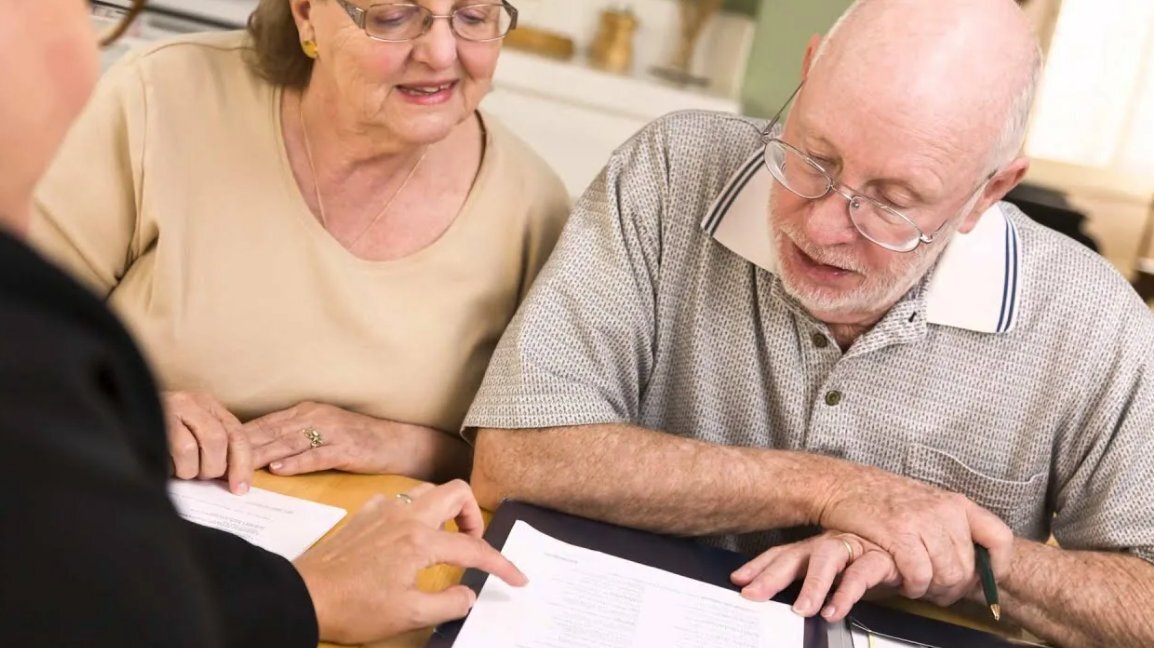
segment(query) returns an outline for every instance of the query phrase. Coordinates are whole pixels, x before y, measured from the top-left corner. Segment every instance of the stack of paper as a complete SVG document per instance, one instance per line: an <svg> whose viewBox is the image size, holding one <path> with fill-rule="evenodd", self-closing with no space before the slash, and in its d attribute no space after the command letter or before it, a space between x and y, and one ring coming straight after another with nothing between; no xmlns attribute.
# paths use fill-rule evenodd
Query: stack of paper
<svg viewBox="0 0 1154 648"><path fill-rule="evenodd" d="M221 481L169 481L169 495L181 516L192 522L232 533L254 544L291 560L299 556L339 522L347 513L343 509L255 488L242 496L232 495Z"/></svg>

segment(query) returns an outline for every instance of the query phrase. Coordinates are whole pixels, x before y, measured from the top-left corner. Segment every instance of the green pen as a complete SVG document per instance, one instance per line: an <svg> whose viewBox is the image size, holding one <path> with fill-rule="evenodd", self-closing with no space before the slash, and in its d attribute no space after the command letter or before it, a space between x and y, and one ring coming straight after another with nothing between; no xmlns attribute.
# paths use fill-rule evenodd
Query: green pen
<svg viewBox="0 0 1154 648"><path fill-rule="evenodd" d="M997 589L990 561L988 550L983 546L975 544L976 565L985 599L995 621L1000 621L1001 613Z"/></svg>

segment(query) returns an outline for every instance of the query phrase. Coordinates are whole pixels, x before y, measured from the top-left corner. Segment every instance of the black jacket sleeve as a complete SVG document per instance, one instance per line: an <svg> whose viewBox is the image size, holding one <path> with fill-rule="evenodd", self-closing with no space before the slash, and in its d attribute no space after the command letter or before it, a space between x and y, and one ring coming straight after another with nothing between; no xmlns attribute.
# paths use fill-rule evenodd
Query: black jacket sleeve
<svg viewBox="0 0 1154 648"><path fill-rule="evenodd" d="M99 301L19 244L0 233L0 638L12 646L316 646L317 634L314 606L291 563L230 535L193 525L179 518L165 492L168 462L162 413L151 378L127 334Z"/></svg>

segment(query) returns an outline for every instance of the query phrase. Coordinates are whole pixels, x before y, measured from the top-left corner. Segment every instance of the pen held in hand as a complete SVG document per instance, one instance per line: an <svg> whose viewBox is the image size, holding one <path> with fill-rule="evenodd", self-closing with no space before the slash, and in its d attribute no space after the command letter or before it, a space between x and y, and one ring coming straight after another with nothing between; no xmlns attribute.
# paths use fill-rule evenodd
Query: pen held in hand
<svg viewBox="0 0 1154 648"><path fill-rule="evenodd" d="M997 589L990 561L988 550L983 546L975 544L976 566L979 576L985 600L995 620L1000 621L1001 613Z"/></svg>

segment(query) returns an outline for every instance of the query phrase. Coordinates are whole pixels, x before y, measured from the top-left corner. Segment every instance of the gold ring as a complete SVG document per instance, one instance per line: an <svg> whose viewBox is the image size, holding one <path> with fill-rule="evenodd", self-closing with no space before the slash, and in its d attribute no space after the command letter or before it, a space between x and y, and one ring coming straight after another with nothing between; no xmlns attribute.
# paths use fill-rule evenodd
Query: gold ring
<svg viewBox="0 0 1154 648"><path fill-rule="evenodd" d="M846 549L848 554L848 559L847 564L852 563L856 558L855 552L852 545L843 537L836 538L841 542Z"/></svg>
<svg viewBox="0 0 1154 648"><path fill-rule="evenodd" d="M408 494L404 493L397 493L395 498L405 504L412 504L414 500Z"/></svg>
<svg viewBox="0 0 1154 648"><path fill-rule="evenodd" d="M325 442L324 438L320 431L313 427L310 426L303 429L302 432L309 441L310 448L315 449L321 447Z"/></svg>

